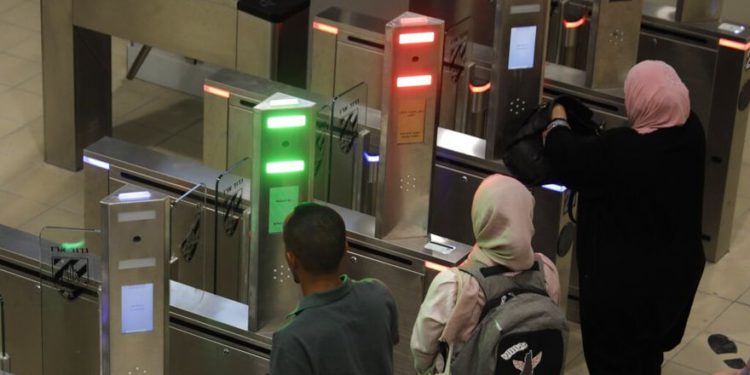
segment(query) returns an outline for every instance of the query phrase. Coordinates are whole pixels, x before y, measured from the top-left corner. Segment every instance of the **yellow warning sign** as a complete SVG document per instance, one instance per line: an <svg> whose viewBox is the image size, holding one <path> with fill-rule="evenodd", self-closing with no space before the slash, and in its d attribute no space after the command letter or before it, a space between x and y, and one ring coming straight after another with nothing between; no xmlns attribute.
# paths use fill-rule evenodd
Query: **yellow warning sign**
<svg viewBox="0 0 750 375"><path fill-rule="evenodd" d="M398 120L396 128L397 132L397 144L404 144L422 143L424 139L425 123L425 99L411 99L401 101L399 105L398 116Z"/></svg>

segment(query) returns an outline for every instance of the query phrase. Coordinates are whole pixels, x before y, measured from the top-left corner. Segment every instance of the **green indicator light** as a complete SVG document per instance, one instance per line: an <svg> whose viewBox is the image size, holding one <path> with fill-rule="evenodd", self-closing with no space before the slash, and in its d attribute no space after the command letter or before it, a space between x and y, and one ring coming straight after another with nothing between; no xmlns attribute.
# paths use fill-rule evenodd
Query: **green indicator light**
<svg viewBox="0 0 750 375"><path fill-rule="evenodd" d="M301 160L297 160L293 161L271 162L266 164L266 173L271 174L279 174L284 173L299 172L304 171L304 167L305 163Z"/></svg>
<svg viewBox="0 0 750 375"><path fill-rule="evenodd" d="M281 116L269 117L267 120L267 125L269 129L274 129L296 127L301 127L306 125L306 117L303 115L294 115L290 116Z"/></svg>
<svg viewBox="0 0 750 375"><path fill-rule="evenodd" d="M73 242L61 243L59 248L66 252L74 251L74 250L82 248L85 246L85 240L82 240L77 242Z"/></svg>

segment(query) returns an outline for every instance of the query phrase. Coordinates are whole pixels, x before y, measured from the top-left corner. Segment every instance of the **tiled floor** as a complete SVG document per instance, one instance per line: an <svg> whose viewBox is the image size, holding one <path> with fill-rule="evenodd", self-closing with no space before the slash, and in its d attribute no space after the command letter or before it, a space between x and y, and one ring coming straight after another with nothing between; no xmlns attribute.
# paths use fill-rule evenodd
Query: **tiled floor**
<svg viewBox="0 0 750 375"><path fill-rule="evenodd" d="M43 135L39 0L0 0L0 205L0 223L37 234L44 225L82 226L83 209L82 174L69 172L43 163ZM750 132L748 132L739 195L736 209L731 253L717 264L709 264L706 269L683 342L679 347L665 356L664 375L704 375L726 368L722 361L730 357L713 355L706 342L708 335L722 332L737 341L740 352L737 356L747 359L750 355ZM192 97L140 81L125 81L125 41L114 39L113 44L114 136L128 141L152 147L167 153L200 159L202 152L202 107L200 99ZM580 328L572 323L566 374L574 375L587 374L581 346Z"/></svg>

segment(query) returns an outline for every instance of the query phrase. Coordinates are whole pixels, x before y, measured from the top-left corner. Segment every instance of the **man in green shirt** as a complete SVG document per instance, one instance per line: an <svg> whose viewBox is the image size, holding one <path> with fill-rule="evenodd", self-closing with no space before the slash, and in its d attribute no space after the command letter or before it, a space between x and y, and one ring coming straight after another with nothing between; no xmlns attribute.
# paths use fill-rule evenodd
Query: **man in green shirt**
<svg viewBox="0 0 750 375"><path fill-rule="evenodd" d="M398 343L397 311L393 298L387 288L379 281L372 279L357 281L340 274L342 260L347 250L345 225L341 217L332 208L312 203L302 203L290 214L285 223L283 233L287 260L295 281L300 284L304 296L295 311L289 315L287 323L274 334L271 355L271 375L297 375L301 374L330 375L388 375L393 373L393 345Z"/></svg>

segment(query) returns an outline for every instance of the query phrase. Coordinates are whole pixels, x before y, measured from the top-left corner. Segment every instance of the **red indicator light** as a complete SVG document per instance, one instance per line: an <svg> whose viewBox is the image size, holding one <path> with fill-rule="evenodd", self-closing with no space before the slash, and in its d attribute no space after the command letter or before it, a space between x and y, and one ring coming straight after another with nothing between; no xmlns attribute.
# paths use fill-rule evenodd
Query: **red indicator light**
<svg viewBox="0 0 750 375"><path fill-rule="evenodd" d="M470 83L469 88L472 93L482 93L490 90L491 86L491 82L487 82L486 84L478 86L475 86Z"/></svg>
<svg viewBox="0 0 750 375"><path fill-rule="evenodd" d="M230 92L226 90L221 89L205 84L203 86L203 90L204 92L219 96L225 98L229 98L230 96Z"/></svg>
<svg viewBox="0 0 750 375"><path fill-rule="evenodd" d="M581 18L575 21L571 21L563 20L564 27L567 29L576 29L580 27L586 23L587 18L586 16L582 16Z"/></svg>
<svg viewBox="0 0 750 375"><path fill-rule="evenodd" d="M721 38L719 41L719 45L722 46L742 51L746 51L750 50L750 43L745 43L734 41L727 39Z"/></svg>
<svg viewBox="0 0 750 375"><path fill-rule="evenodd" d="M427 86L431 85L432 81L432 75L420 75L418 76L413 76L397 77L397 87L408 87Z"/></svg>
<svg viewBox="0 0 750 375"><path fill-rule="evenodd" d="M335 35L337 35L339 30L338 29L338 28L333 26L314 21L313 24L313 28L321 31Z"/></svg>
<svg viewBox="0 0 750 375"><path fill-rule="evenodd" d="M434 270L440 272L447 270L449 268L446 266L440 265L432 262L426 261L425 262L425 266L426 268Z"/></svg>
<svg viewBox="0 0 750 375"><path fill-rule="evenodd" d="M435 39L435 32L422 32L420 33L407 33L399 35L399 44L410 44L427 43L432 43Z"/></svg>

